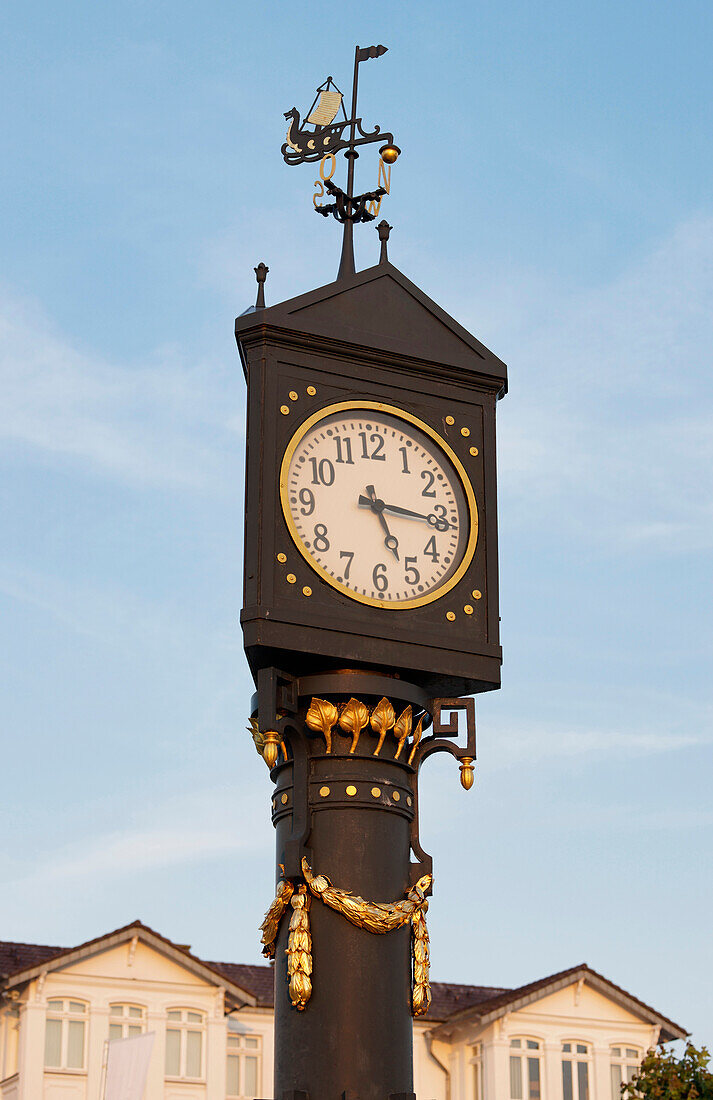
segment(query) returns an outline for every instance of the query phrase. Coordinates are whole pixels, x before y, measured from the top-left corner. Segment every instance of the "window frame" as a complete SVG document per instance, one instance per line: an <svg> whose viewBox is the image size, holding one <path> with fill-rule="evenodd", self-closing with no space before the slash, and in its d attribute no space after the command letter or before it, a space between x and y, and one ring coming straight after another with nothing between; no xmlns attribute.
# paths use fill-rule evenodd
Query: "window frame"
<svg viewBox="0 0 713 1100"><path fill-rule="evenodd" d="M43 1060L43 1067L46 1072L86 1074L88 1057L88 1038L90 1011L90 1003L79 997L63 994L46 998L45 1029ZM72 1066L68 1065L71 1028L70 1024L79 1022L83 1024L82 1039L82 1059L81 1066ZM47 1059L48 1024L52 1022L60 1022L60 1065L49 1065ZM82 1005L82 1012L72 1011L71 1005ZM58 1009L51 1007L61 1001L62 1008Z"/></svg>
<svg viewBox="0 0 713 1100"><path fill-rule="evenodd" d="M520 1091L523 1095L523 1100L543 1100L544 1054L544 1038L529 1034L517 1034L509 1037L508 1050L509 1057L508 1066L510 1100L518 1100L514 1095L512 1062L519 1061ZM536 1061L538 1067L537 1078L538 1094L533 1094L531 1090L532 1082L530 1078L529 1065L530 1060ZM528 1044L537 1044L529 1047Z"/></svg>
<svg viewBox="0 0 713 1100"><path fill-rule="evenodd" d="M625 1042L610 1044L610 1081L612 1100L620 1100L621 1094L621 1085L630 1081L634 1073L639 1070L643 1057L643 1053L640 1048L630 1045ZM615 1092L614 1083L614 1072L618 1067L619 1073L619 1088ZM626 1072L630 1070L634 1070L630 1075ZM614 1052L622 1052L618 1055Z"/></svg>
<svg viewBox="0 0 713 1100"><path fill-rule="evenodd" d="M256 1058L256 1092L260 1092L261 1088L263 1048L262 1033L247 1031L230 1028L230 1018L228 1018L228 1025L226 1043L226 1066L231 1059L238 1061L238 1077L239 1085L244 1088L245 1076L245 1063L248 1058ZM253 1091L233 1093L228 1091L227 1072L226 1067L226 1100L253 1100ZM231 1049L230 1039L237 1041L240 1045ZM248 1047L246 1041L248 1040L256 1042L254 1047Z"/></svg>
<svg viewBox="0 0 713 1100"><path fill-rule="evenodd" d="M469 1062L472 1068L471 1080L472 1084L472 1092L473 1100L483 1100L483 1049L482 1042L478 1041L470 1045L471 1055Z"/></svg>
<svg viewBox="0 0 713 1100"><path fill-rule="evenodd" d="M572 1100L593 1100L593 1042L578 1038L566 1038L561 1040L560 1058L561 1068L562 1096L565 1100L564 1077L564 1062L569 1062L572 1067L571 1074ZM580 1064L586 1065L586 1097L580 1095L580 1075L576 1067ZM576 1051L578 1046L582 1046L586 1048L585 1052ZM565 1051L565 1045L570 1045L570 1051Z"/></svg>
<svg viewBox="0 0 713 1100"><path fill-rule="evenodd" d="M108 1042L134 1037L129 1033L131 1028L139 1028L138 1034L146 1033L147 1017L147 1006L134 1002L119 1001L109 1003ZM120 1015L111 1012L116 1008L122 1008L122 1010L139 1009L141 1014L139 1017L132 1017L127 1010ZM122 1032L120 1036L111 1037L111 1027L121 1027Z"/></svg>
<svg viewBox="0 0 713 1100"><path fill-rule="evenodd" d="M0 1052L2 1059L0 1070L0 1081L5 1081L18 1074L19 1062L19 1036L21 1016L21 1009L20 1004L11 1002L2 1012L2 1048Z"/></svg>
<svg viewBox="0 0 713 1100"><path fill-rule="evenodd" d="M168 1006L165 1011L165 1045L164 1080L175 1081L204 1082L206 1077L206 1036L207 1012L203 1009L183 1004ZM200 1033L200 1072L198 1076L190 1075L186 1072L188 1055L188 1044L187 1039L188 1033ZM178 1031L180 1036L179 1043L179 1075L168 1072L168 1044L167 1039L169 1031ZM181 1012L181 1018L177 1020L171 1018L171 1013ZM190 1014L200 1016L200 1022L188 1019Z"/></svg>

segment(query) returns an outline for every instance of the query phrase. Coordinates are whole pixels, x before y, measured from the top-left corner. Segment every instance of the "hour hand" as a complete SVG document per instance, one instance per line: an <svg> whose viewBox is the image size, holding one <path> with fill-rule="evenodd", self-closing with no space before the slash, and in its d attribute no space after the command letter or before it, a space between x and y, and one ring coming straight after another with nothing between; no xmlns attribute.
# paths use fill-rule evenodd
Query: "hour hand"
<svg viewBox="0 0 713 1100"><path fill-rule="evenodd" d="M384 503L378 499L373 484L366 487L369 496L360 495L358 503L363 506L369 506L376 515L386 536L384 541L385 547L393 553L397 561L399 560L398 547L398 540L395 536L391 534L388 524L383 514Z"/></svg>

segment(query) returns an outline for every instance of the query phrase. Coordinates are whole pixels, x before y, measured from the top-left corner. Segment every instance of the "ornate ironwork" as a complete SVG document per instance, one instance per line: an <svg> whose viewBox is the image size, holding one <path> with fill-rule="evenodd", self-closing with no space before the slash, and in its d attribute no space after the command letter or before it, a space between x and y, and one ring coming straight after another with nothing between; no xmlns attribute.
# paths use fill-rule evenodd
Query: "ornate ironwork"
<svg viewBox="0 0 713 1100"><path fill-rule="evenodd" d="M324 217L332 216L344 227L342 253L338 278L354 273L353 227L355 223L372 221L377 215L381 198L388 193L388 188L378 187L374 191L354 195L354 163L359 155L356 148L378 141L382 143L382 160L391 165L400 153L391 133L382 131L378 124L371 130L364 129L362 117L357 117L358 65L369 58L377 58L388 50L382 45L362 48L356 46L351 109L350 117L346 114L343 95L330 76L317 90L315 98L304 118L295 106L284 114L289 123L286 138L281 150L285 162L289 165L318 162L343 150L348 162L346 191L322 176L326 190L336 201L322 205L315 203L316 211ZM343 117L336 120L341 109ZM372 205L372 212L367 209L368 203Z"/></svg>

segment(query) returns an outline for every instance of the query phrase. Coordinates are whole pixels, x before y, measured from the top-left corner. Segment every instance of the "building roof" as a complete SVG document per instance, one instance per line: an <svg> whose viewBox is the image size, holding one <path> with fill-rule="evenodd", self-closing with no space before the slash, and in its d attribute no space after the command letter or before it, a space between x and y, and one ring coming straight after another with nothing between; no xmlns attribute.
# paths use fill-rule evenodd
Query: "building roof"
<svg viewBox="0 0 713 1100"><path fill-rule="evenodd" d="M0 977L4 988L17 987L49 970L61 969L85 958L134 939L147 944L174 961L207 980L225 986L228 1002L234 1007L246 1005L255 1006L258 1000L253 993L239 985L230 977L197 957L186 946L173 943L138 920L121 928L71 948L51 948L38 945L17 944L0 942Z"/></svg>
<svg viewBox="0 0 713 1100"><path fill-rule="evenodd" d="M73 948L0 941L0 989L20 985L47 970L61 967L135 937L209 979L224 985L234 1006L247 1005L266 1008L273 1007L274 969L272 965L251 965L201 960L186 947L172 942L140 922L136 922ZM461 1026L475 1023L486 1025L506 1014L524 1007L547 995L580 981L589 985L644 1020L660 1027L662 1041L685 1038L688 1033L681 1027L585 964L579 965L516 988L431 982L432 1002L424 1021L435 1024L434 1033L447 1040Z"/></svg>
<svg viewBox="0 0 713 1100"><path fill-rule="evenodd" d="M660 1027L661 1042L685 1038L688 1033L684 1029L602 975L584 963L516 988L497 991L494 996L479 1003L462 1007L443 1020L438 1029L444 1039L449 1038L453 1031L463 1024L478 1021L483 1026L510 1012L523 1008L545 996L581 981L587 984L637 1016Z"/></svg>

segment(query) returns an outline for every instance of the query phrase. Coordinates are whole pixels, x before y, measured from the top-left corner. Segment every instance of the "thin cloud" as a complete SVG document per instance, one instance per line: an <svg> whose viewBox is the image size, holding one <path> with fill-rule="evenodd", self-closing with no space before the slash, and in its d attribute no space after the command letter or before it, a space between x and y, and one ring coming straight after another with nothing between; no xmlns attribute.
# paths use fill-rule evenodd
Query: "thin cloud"
<svg viewBox="0 0 713 1100"><path fill-rule="evenodd" d="M79 468L115 478L138 487L152 486L201 490L222 482L219 452L228 445L235 426L228 426L230 400L225 391L229 376L214 365L187 366L175 351L165 350L143 365L116 365L78 350L68 339L54 331L37 309L7 294L0 296L0 372L4 396L0 409L0 440L6 447L21 448L30 455L64 459Z"/></svg>

